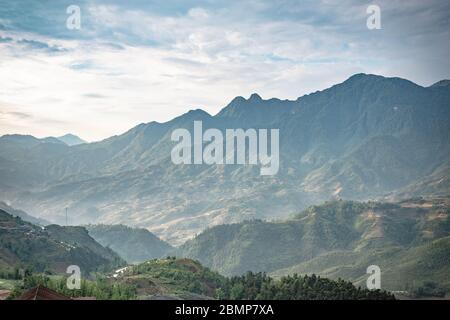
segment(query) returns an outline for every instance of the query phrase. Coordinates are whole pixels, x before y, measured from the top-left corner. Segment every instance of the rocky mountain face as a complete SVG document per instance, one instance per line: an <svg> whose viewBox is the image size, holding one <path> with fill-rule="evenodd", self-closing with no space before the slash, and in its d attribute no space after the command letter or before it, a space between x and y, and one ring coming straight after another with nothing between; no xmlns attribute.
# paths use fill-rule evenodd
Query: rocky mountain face
<svg viewBox="0 0 450 320"><path fill-rule="evenodd" d="M358 74L333 87L301 97L294 101L274 99L264 100L255 94L248 99L237 97L214 117L201 110L193 110L165 123L150 122L141 124L120 135L111 137L102 141L71 146L29 136L9 135L0 138L0 188L1 198L35 216L57 223L65 222L65 208L68 208L70 224L102 223L107 224L125 224L148 229L172 244L180 244L210 226L253 219L275 219L286 218L312 204L335 198L362 200L390 196L395 198L420 195L425 190L449 195L448 166L450 159L450 86L444 81L430 87L422 87L404 79ZM251 128L280 129L280 170L275 176L260 176L258 165L174 165L169 157L175 143L171 141L171 132L178 128L186 128L192 132L194 120L202 121L204 129Z"/></svg>

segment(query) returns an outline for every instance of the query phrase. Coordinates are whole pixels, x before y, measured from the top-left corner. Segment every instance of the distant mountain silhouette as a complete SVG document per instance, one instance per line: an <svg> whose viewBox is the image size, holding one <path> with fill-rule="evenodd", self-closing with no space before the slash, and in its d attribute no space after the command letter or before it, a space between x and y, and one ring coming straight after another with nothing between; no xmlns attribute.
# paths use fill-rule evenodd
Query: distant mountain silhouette
<svg viewBox="0 0 450 320"><path fill-rule="evenodd" d="M82 139L75 135L71 134L67 134L56 138L59 140L70 146L86 143L86 141Z"/></svg>

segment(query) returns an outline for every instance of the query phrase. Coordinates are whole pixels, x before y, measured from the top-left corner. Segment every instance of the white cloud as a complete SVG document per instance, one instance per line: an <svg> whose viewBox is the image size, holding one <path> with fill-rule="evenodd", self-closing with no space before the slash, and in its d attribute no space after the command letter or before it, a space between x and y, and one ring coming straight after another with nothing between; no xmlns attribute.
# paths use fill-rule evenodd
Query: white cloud
<svg viewBox="0 0 450 320"><path fill-rule="evenodd" d="M196 19L205 19L209 18L210 14L209 16L208 11L202 8L191 8L188 12L188 16L193 18Z"/></svg>
<svg viewBox="0 0 450 320"><path fill-rule="evenodd" d="M136 8L123 8L119 4L83 7L85 20L82 32L70 38L20 31L0 31L1 37L12 37L14 41L0 42L0 102L0 134L9 132L30 133L38 136L59 135L69 132L94 140L120 133L141 122L166 121L191 108L201 107L213 115L235 96L257 92L266 98L274 97L294 99L303 94L325 88L358 72L378 73L405 77L425 85L447 75L448 69L437 66L436 61L448 64L448 59L444 60L448 44L435 45L450 35L448 29L435 31L430 25L443 17L439 12L416 13L420 30L410 35L411 27L403 24L413 22L402 17L396 18L394 13L402 9L411 14L423 5L417 3L403 7L396 1L382 7L383 29L378 33L365 29L365 7L348 0L342 6L324 0L321 7L310 1L295 6L289 1L281 1L273 4L263 1L251 1L206 8L195 6L182 14L165 15ZM29 115L27 119L12 118L15 111ZM36 41L22 43L21 39ZM50 124L42 127L39 121Z"/></svg>

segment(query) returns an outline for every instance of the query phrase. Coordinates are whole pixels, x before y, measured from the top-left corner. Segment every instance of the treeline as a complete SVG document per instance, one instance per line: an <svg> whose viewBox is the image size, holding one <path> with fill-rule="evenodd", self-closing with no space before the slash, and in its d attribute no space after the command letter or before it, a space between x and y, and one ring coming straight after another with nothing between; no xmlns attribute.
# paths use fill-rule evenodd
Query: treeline
<svg viewBox="0 0 450 320"><path fill-rule="evenodd" d="M247 272L245 275L231 278L223 287L217 289L217 298L221 299L242 300L391 300L395 299L393 295L385 291L363 289L359 287L355 287L352 283L341 279L335 280L326 279L315 275L307 276L302 276L296 275L283 277L279 280L275 280L263 273L257 273Z"/></svg>
<svg viewBox="0 0 450 320"><path fill-rule="evenodd" d="M23 278L21 270L17 267L13 268L0 268L0 279L16 280L20 280Z"/></svg>
<svg viewBox="0 0 450 320"><path fill-rule="evenodd" d="M446 296L447 290L444 288L440 287L437 283L430 281L426 281L420 286L411 288L410 290L411 296L415 298L428 297L440 297L442 298Z"/></svg>
<svg viewBox="0 0 450 320"><path fill-rule="evenodd" d="M333 280L314 275L308 276L295 275L274 279L263 273L248 272L244 275L227 278L222 276L203 267L197 262L190 260L180 260L168 259L158 263L156 260L149 264L142 264L133 267L126 271L129 275L137 276L141 275L172 282L174 290L201 294L221 300L227 299L234 300L391 300L395 299L393 295L385 291L364 289L359 287L355 287L352 283L341 279ZM137 298L137 287L123 282L117 279L99 276L94 280L81 279L81 288L77 290L71 290L67 288L67 278L59 276L50 276L43 274L34 274L29 270L24 270L22 278L16 271L8 272L8 276L12 278L21 278L20 285L16 285L10 298L14 299L25 291L38 285L42 285L70 297L94 297L100 300L128 300Z"/></svg>

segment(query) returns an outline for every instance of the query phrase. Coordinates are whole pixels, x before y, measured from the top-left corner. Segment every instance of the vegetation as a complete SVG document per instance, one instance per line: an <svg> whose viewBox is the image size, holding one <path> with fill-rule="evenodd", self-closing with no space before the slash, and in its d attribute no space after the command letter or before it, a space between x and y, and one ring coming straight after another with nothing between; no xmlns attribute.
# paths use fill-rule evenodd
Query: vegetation
<svg viewBox="0 0 450 320"><path fill-rule="evenodd" d="M136 285L138 291L141 296L153 296L157 295L164 296L180 296L193 298L192 294L207 297L214 297L217 289L225 285L227 279L216 272L204 267L197 261L186 259L177 259L174 257L169 257L165 259L155 259L127 268L124 272L118 279L119 282L132 284Z"/></svg>
<svg viewBox="0 0 450 320"><path fill-rule="evenodd" d="M16 268L0 268L0 279L18 280L22 279L22 275L20 270L17 266Z"/></svg>
<svg viewBox="0 0 450 320"><path fill-rule="evenodd" d="M134 266L129 267L116 277L108 277L100 276L93 280L82 280L80 290L69 290L66 285L67 277L38 274L34 274L29 270L24 270L22 280L14 289L10 298L14 298L20 295L23 291L40 284L70 297L95 297L99 299L130 299L160 297L175 297L187 299L197 298L210 299L254 300L261 299L304 300L313 300L336 299L342 300L357 299L393 299L392 295L386 292L377 290L372 291L355 287L349 282L340 279L336 281L322 278L315 275L309 276L301 276L295 275L274 279L263 273L256 273L248 272L244 275L227 278L202 266L199 262L188 259L177 259L173 256L166 259L156 259Z"/></svg>
<svg viewBox="0 0 450 320"><path fill-rule="evenodd" d="M14 217L8 213L0 209L0 267L26 267L41 272L47 271L60 272L65 272L68 265L78 265L84 273L88 274L94 271L108 271L125 264L125 261L110 249L103 247L88 235L88 233L83 227L63 227L55 225L51 225L46 227L39 227L28 222L23 221L20 217Z"/></svg>
<svg viewBox="0 0 450 320"><path fill-rule="evenodd" d="M423 297L444 297L447 291L447 290L443 288L436 283L431 281L425 281L423 285L412 289L411 292L411 296L416 298Z"/></svg>
<svg viewBox="0 0 450 320"><path fill-rule="evenodd" d="M18 297L25 291L38 285L42 285L55 291L70 297L94 297L100 300L127 300L136 298L136 288L132 286L115 282L103 277L100 277L95 280L90 280L82 279L80 289L71 290L67 288L67 278L62 276L51 277L41 274L34 274L26 269L23 279L19 284L15 286L9 299L13 299Z"/></svg>
<svg viewBox="0 0 450 320"><path fill-rule="evenodd" d="M449 198L428 199L419 198L397 203L334 201L308 208L288 221L268 222L257 220L211 228L179 248L177 254L200 260L168 258L151 260L124 268L113 276L109 271L125 262L112 250L97 243L84 227L64 227L53 225L41 228L0 211L0 277L9 288L20 282L16 292L38 282L64 291L64 279L54 275L64 273L66 264L79 264L83 270L102 271L96 277L84 271L85 282L80 292L70 292L76 295L90 294L102 299L171 297L189 299L205 298L240 299L390 299L391 295L385 292L371 291L355 287L348 281L363 287L367 278L366 270L369 265L378 265L382 271L382 288L393 291L407 291L412 297L441 296L450 291L450 245ZM112 239L116 230L129 234L128 226L109 227L105 229Z"/></svg>
<svg viewBox="0 0 450 320"><path fill-rule="evenodd" d="M389 300L394 299L394 296L384 291L357 288L350 282L339 279L335 281L319 277L315 275L307 276L300 276L296 275L283 277L278 280L274 280L263 273L257 273L247 272L244 276L233 277L228 281L226 286L219 291L219 298L239 300L321 300Z"/></svg>
<svg viewBox="0 0 450 320"><path fill-rule="evenodd" d="M367 267L373 264L380 266L383 274L383 288L390 290L406 290L414 284L419 285L428 280L440 283L442 288L450 292L450 256L450 202L449 198L424 199L420 198L396 203L337 201L330 201L320 205L310 207L289 220L279 222L247 221L239 224L221 225L208 229L178 249L177 255L197 259L205 265L226 275L238 275L250 270L257 272L268 272L277 277L292 274L315 274L334 279L342 278L363 285L367 277L366 272Z"/></svg>

